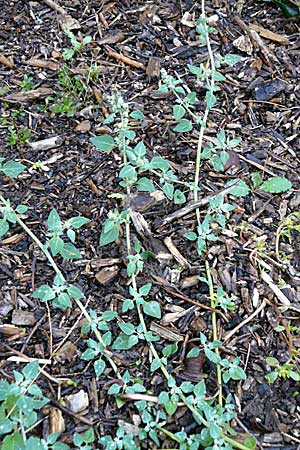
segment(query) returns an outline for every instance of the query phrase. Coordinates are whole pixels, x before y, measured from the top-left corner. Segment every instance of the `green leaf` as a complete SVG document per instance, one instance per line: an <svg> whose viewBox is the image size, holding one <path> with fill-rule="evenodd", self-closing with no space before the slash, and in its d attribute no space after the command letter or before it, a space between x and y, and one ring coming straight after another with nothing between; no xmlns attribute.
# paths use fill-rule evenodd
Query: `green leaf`
<svg viewBox="0 0 300 450"><path fill-rule="evenodd" d="M53 300L51 299L55 298L55 293L53 289L50 286L46 285L42 285L33 292L32 297L35 298L41 299L41 300L46 301Z"/></svg>
<svg viewBox="0 0 300 450"><path fill-rule="evenodd" d="M108 394L111 395L115 395L119 394L120 390L121 390L121 386L119 384L115 383L111 385L108 391Z"/></svg>
<svg viewBox="0 0 300 450"><path fill-rule="evenodd" d="M268 373L265 377L270 384L274 383L278 377L278 373L277 371L273 371L273 372Z"/></svg>
<svg viewBox="0 0 300 450"><path fill-rule="evenodd" d="M1 165L0 168L0 169L6 176L14 178L21 174L26 168L26 166L20 163L13 161L7 161L7 162Z"/></svg>
<svg viewBox="0 0 300 450"><path fill-rule="evenodd" d="M128 164L124 166L119 173L119 177L124 179L127 178L136 178L136 171L135 167L134 167L129 164Z"/></svg>
<svg viewBox="0 0 300 450"><path fill-rule="evenodd" d="M113 344L112 347L114 350L128 350L138 343L138 337L135 335L133 335L129 336L123 333L121 333L116 339Z"/></svg>
<svg viewBox="0 0 300 450"><path fill-rule="evenodd" d="M69 288L68 286L67 291L70 296L71 297L76 300L78 300L84 297L83 293L81 291L78 287L73 285L69 285Z"/></svg>
<svg viewBox="0 0 300 450"><path fill-rule="evenodd" d="M205 98L207 108L210 109L216 104L217 100L216 96L211 92L207 90Z"/></svg>
<svg viewBox="0 0 300 450"><path fill-rule="evenodd" d="M195 241L197 238L197 234L194 232L188 232L186 233L182 236L191 241Z"/></svg>
<svg viewBox="0 0 300 450"><path fill-rule="evenodd" d="M56 209L52 209L48 217L47 223L48 229L48 230L53 232L58 233L62 231L62 225L60 217Z"/></svg>
<svg viewBox="0 0 300 450"><path fill-rule="evenodd" d="M113 224L113 227L108 231L106 232L105 233L103 228L100 237L100 246L104 246L108 244L117 240L119 235L119 229L117 225Z"/></svg>
<svg viewBox="0 0 300 450"><path fill-rule="evenodd" d="M71 308L72 307L72 303L68 294L66 293L60 293L53 302L53 306L62 309L64 312L67 308Z"/></svg>
<svg viewBox="0 0 300 450"><path fill-rule="evenodd" d="M277 358L273 357L267 357L266 359L266 363L271 367L275 367L280 365L279 360L278 362Z"/></svg>
<svg viewBox="0 0 300 450"><path fill-rule="evenodd" d="M186 111L184 107L180 105L174 105L173 108L173 116L175 120L179 120L185 115Z"/></svg>
<svg viewBox="0 0 300 450"><path fill-rule="evenodd" d="M250 189L246 182L242 180L234 179L235 180L230 180L229 182L225 184L225 188L226 188L236 183L237 183L235 187L230 191L230 195L234 196L235 197L243 197L247 195L248 195ZM237 182L238 180L238 184Z"/></svg>
<svg viewBox="0 0 300 450"><path fill-rule="evenodd" d="M4 219L0 219L0 237L4 236L7 232L9 230L9 226L7 221Z"/></svg>
<svg viewBox="0 0 300 450"><path fill-rule="evenodd" d="M173 402L170 399L164 406L166 411L168 414L168 415L172 416L175 412L177 409L177 404Z"/></svg>
<svg viewBox="0 0 300 450"><path fill-rule="evenodd" d="M55 256L60 253L64 246L64 242L59 236L51 238L48 242L51 250L52 255Z"/></svg>
<svg viewBox="0 0 300 450"><path fill-rule="evenodd" d="M95 147L103 152L108 152L114 147L115 143L114 138L108 135L100 135L102 136L98 136L90 138L90 141Z"/></svg>
<svg viewBox="0 0 300 450"><path fill-rule="evenodd" d="M22 204L18 205L15 211L19 214L21 214L25 213L28 209L29 208L25 205L20 205Z"/></svg>
<svg viewBox="0 0 300 450"><path fill-rule="evenodd" d="M135 326L133 324L129 323L119 323L118 325L120 329L121 329L123 333L130 336L131 335L135 332Z"/></svg>
<svg viewBox="0 0 300 450"><path fill-rule="evenodd" d="M167 183L165 183L163 187L163 192L167 197L169 200L173 200L174 191L174 187L173 184Z"/></svg>
<svg viewBox="0 0 300 450"><path fill-rule="evenodd" d="M193 348L188 352L187 357L188 358L193 358L198 357L200 353L200 349L196 347L194 348Z"/></svg>
<svg viewBox="0 0 300 450"><path fill-rule="evenodd" d="M79 216L72 218L68 221L71 226L76 229L78 229L82 227L84 225L90 222L90 219L87 218L82 216Z"/></svg>
<svg viewBox="0 0 300 450"><path fill-rule="evenodd" d="M150 179L146 177L143 177L138 180L137 188L139 192L155 192L155 188L153 183Z"/></svg>
<svg viewBox="0 0 300 450"><path fill-rule="evenodd" d="M245 438L242 444L250 450L255 450L257 445L257 443L256 439L252 436L249 436Z"/></svg>
<svg viewBox="0 0 300 450"><path fill-rule="evenodd" d="M160 304L156 301L152 301L145 303L143 306L144 313L152 317L154 317L160 319L161 317L161 311Z"/></svg>
<svg viewBox="0 0 300 450"><path fill-rule="evenodd" d="M266 192L275 193L279 193L288 191L292 187L292 183L287 179L283 177L273 177L261 184L261 189L265 191Z"/></svg>
<svg viewBox="0 0 300 450"><path fill-rule="evenodd" d="M225 55L224 62L228 65L230 66L234 66L236 64L241 60L240 56L233 54L228 53L230 54Z"/></svg>
<svg viewBox="0 0 300 450"><path fill-rule="evenodd" d="M186 202L186 198L184 193L183 193L178 189L176 189L174 193L174 195L173 199L175 204L182 204Z"/></svg>
<svg viewBox="0 0 300 450"><path fill-rule="evenodd" d="M150 369L151 373L152 372L160 368L161 366L161 360L159 359L154 359L151 364Z"/></svg>
<svg viewBox="0 0 300 450"><path fill-rule="evenodd" d="M22 369L22 373L27 381L31 381L35 379L37 376L39 372L39 365L38 361L34 361L24 365L26 366Z"/></svg>
<svg viewBox="0 0 300 450"><path fill-rule="evenodd" d="M0 435L2 434L6 434L12 431L13 427L12 423L9 419L5 418L2 418L1 420L0 431Z"/></svg>
<svg viewBox="0 0 300 450"><path fill-rule="evenodd" d="M148 283L140 287L139 291L139 295L140 295L144 297L148 295L152 287L152 283Z"/></svg>
<svg viewBox="0 0 300 450"><path fill-rule="evenodd" d="M173 130L177 132L181 132L182 133L191 131L193 128L192 122L186 119L182 119Z"/></svg>
<svg viewBox="0 0 300 450"><path fill-rule="evenodd" d="M67 230L67 235L71 242L74 243L76 239L76 235L74 230L70 229Z"/></svg>
<svg viewBox="0 0 300 450"><path fill-rule="evenodd" d="M82 256L78 249L71 243L65 243L64 246L60 252L61 256L66 259L81 259Z"/></svg>
<svg viewBox="0 0 300 450"><path fill-rule="evenodd" d="M8 436L7 436L3 439L1 450L21 450L23 447L24 442L21 434L17 431L16 431Z"/></svg>
<svg viewBox="0 0 300 450"><path fill-rule="evenodd" d="M104 361L100 359L94 362L94 368L96 375L97 378L102 374L105 369L106 366L105 361Z"/></svg>
<svg viewBox="0 0 300 450"><path fill-rule="evenodd" d="M136 120L143 120L145 117L143 113L139 110L135 110L130 113L130 117Z"/></svg>

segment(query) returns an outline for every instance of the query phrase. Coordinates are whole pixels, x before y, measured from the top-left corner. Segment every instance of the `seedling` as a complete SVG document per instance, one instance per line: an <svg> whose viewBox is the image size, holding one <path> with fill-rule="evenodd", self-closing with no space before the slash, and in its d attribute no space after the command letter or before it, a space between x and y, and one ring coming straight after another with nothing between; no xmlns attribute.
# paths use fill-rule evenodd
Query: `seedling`
<svg viewBox="0 0 300 450"><path fill-rule="evenodd" d="M90 36L85 36L81 42L77 40L73 32L69 30L65 30L65 35L69 38L71 42L72 48L66 49L62 52L62 55L64 60L68 60L72 59L75 55L77 53L81 51L88 44L92 41L92 37Z"/></svg>

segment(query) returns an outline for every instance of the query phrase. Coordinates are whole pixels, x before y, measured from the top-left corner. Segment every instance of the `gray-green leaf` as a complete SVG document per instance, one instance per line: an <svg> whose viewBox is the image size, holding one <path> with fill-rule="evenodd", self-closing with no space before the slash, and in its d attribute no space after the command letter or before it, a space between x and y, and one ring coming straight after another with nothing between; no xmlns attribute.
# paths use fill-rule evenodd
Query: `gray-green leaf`
<svg viewBox="0 0 300 450"><path fill-rule="evenodd" d="M108 135L101 135L103 136L98 136L90 138L90 141L95 147L103 152L108 152L114 147L115 143L114 138Z"/></svg>

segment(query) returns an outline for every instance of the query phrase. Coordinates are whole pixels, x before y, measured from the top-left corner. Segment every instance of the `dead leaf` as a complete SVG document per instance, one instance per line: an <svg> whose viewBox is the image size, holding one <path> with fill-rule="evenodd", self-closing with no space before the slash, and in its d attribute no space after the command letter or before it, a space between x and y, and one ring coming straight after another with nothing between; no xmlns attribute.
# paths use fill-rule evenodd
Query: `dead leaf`
<svg viewBox="0 0 300 450"><path fill-rule="evenodd" d="M242 51L248 54L248 55L252 55L253 51L253 47L252 43L250 39L247 35L241 35L241 36L233 41L233 46L241 51Z"/></svg>
<svg viewBox="0 0 300 450"><path fill-rule="evenodd" d="M25 61L25 64L28 65L35 67L43 68L47 68L51 70L56 70L59 68L60 64L56 62L49 60L44 60L36 58L32 58L29 60Z"/></svg>

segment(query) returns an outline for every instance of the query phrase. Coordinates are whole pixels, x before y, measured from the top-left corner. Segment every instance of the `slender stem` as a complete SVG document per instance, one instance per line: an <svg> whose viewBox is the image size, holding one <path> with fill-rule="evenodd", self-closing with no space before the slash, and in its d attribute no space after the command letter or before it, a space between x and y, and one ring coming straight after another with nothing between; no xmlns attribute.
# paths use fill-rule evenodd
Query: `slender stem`
<svg viewBox="0 0 300 450"><path fill-rule="evenodd" d="M210 268L208 261L205 261L205 263L207 278L209 288L209 292L211 304L211 308L215 308L215 297L212 279L211 275ZM222 385L222 375L221 368L220 364L216 364L217 373L218 391L219 389L218 396L218 401L220 406L222 406L223 402ZM212 325L213 337L213 341L217 341L218 340L217 329L217 325L216 312L212 310ZM215 352L217 356L220 356L219 349L220 348L216 347Z"/></svg>
<svg viewBox="0 0 300 450"><path fill-rule="evenodd" d="M66 282L66 280L58 266L50 253L46 247L39 239L27 226L19 217L16 213L16 220L17 222L31 238L38 246L44 254L57 275L59 275L60 279L64 282ZM111 353L105 348L106 346L103 340L100 332L96 329L94 332L99 342L103 345L104 349L103 353L110 364L112 368L118 377L121 378L117 367L111 356ZM89 323L91 324L92 320L89 315L85 307L82 302L78 299L74 299L74 300ZM6 205L6 201L4 197L0 194L0 199L2 203Z"/></svg>

